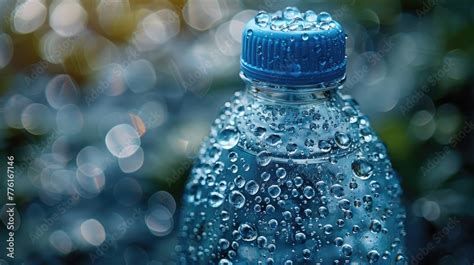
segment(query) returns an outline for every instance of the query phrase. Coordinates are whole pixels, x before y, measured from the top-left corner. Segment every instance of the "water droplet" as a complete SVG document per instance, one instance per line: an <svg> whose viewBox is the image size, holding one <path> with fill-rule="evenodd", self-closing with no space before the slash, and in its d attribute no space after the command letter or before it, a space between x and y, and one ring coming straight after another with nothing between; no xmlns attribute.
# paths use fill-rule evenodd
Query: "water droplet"
<svg viewBox="0 0 474 265"><path fill-rule="evenodd" d="M303 258L307 260L310 259L311 255L311 251L308 249L304 249L303 252Z"/></svg>
<svg viewBox="0 0 474 265"><path fill-rule="evenodd" d="M322 206L318 208L318 213L321 218L323 218L327 217L329 213L328 209L324 206Z"/></svg>
<svg viewBox="0 0 474 265"><path fill-rule="evenodd" d="M239 132L233 127L229 127L220 131L218 135L217 136L217 140L220 145L225 149L230 149L234 147L238 143L240 136Z"/></svg>
<svg viewBox="0 0 474 265"><path fill-rule="evenodd" d="M349 188L352 190L353 190L357 189L358 185L356 182L351 181L349 184Z"/></svg>
<svg viewBox="0 0 474 265"><path fill-rule="evenodd" d="M272 185L268 188L268 192L271 197L274 198L278 197L280 195L281 191L280 187L277 185Z"/></svg>
<svg viewBox="0 0 474 265"><path fill-rule="evenodd" d="M309 39L309 35L307 33L303 33L305 34L302 34L302 40L306 41L307 40Z"/></svg>
<svg viewBox="0 0 474 265"><path fill-rule="evenodd" d="M264 166L268 165L271 161L271 155L270 153L266 151L261 151L263 152L258 153L256 157L257 162L260 166Z"/></svg>
<svg viewBox="0 0 474 265"><path fill-rule="evenodd" d="M304 15L305 20L309 22L316 22L317 18L317 14L313 11L311 10L309 10L305 12Z"/></svg>
<svg viewBox="0 0 474 265"><path fill-rule="evenodd" d="M238 158L238 154L235 152L230 152L228 156L230 161L232 162L236 162Z"/></svg>
<svg viewBox="0 0 474 265"><path fill-rule="evenodd" d="M321 11L317 17L317 21L318 23L322 23L323 22L328 23L332 21L332 19L331 15L327 12L323 12L325 11L322 12Z"/></svg>
<svg viewBox="0 0 474 265"><path fill-rule="evenodd" d="M360 227L358 225L354 225L352 229L352 231L354 234L358 234L356 233L360 232Z"/></svg>
<svg viewBox="0 0 474 265"><path fill-rule="evenodd" d="M229 200L232 205L236 208L238 209L243 207L245 203L245 196L241 193L238 191L232 191L230 195L229 196Z"/></svg>
<svg viewBox="0 0 474 265"><path fill-rule="evenodd" d="M318 144L319 149L323 152L326 153L330 151L332 147L330 143L328 141L324 140L320 140Z"/></svg>
<svg viewBox="0 0 474 265"><path fill-rule="evenodd" d="M222 205L224 201L224 196L221 194L217 192L211 192L210 195L209 199L209 203L211 207L216 208Z"/></svg>
<svg viewBox="0 0 474 265"><path fill-rule="evenodd" d="M249 224L248 223L244 223L240 225L238 229L240 234L240 235L244 241L252 241L256 239L257 237L257 233L255 229Z"/></svg>
<svg viewBox="0 0 474 265"><path fill-rule="evenodd" d="M331 186L330 190L334 197L339 198L340 198L344 196L344 190L342 186L338 184L335 184Z"/></svg>
<svg viewBox="0 0 474 265"><path fill-rule="evenodd" d="M376 250L373 250L369 251L367 255L367 259L370 264L374 263L378 261L380 257L380 255Z"/></svg>
<svg viewBox="0 0 474 265"><path fill-rule="evenodd" d="M373 167L371 163L364 159L356 159L352 164L352 169L355 175L356 176L363 180L370 178L373 172Z"/></svg>
<svg viewBox="0 0 474 265"><path fill-rule="evenodd" d="M264 11L260 11L256 16L255 19L255 23L260 27L267 27L270 22L271 19L269 14L268 13Z"/></svg>
<svg viewBox="0 0 474 265"><path fill-rule="evenodd" d="M356 123L358 119L358 114L356 110L351 106L346 106L342 109L344 113L348 118L350 123Z"/></svg>
<svg viewBox="0 0 474 265"><path fill-rule="evenodd" d="M380 183L374 180L370 182L370 186L372 191L378 193L380 191L381 187Z"/></svg>
<svg viewBox="0 0 474 265"><path fill-rule="evenodd" d="M351 140L347 134L339 132L336 132L334 137L335 139L336 144L341 148L344 149L348 148L350 146Z"/></svg>
<svg viewBox="0 0 474 265"><path fill-rule="evenodd" d="M234 180L235 185L239 188L242 188L245 184L245 179L240 175L238 175Z"/></svg>
<svg viewBox="0 0 474 265"><path fill-rule="evenodd" d="M350 201L346 199L341 199L339 202L339 207L343 210L348 210L350 209L350 205L351 205Z"/></svg>
<svg viewBox="0 0 474 265"><path fill-rule="evenodd" d="M278 168L276 171L276 176L279 178L285 178L287 173L285 169L283 168Z"/></svg>
<svg viewBox="0 0 474 265"><path fill-rule="evenodd" d="M306 186L303 191L304 196L308 199L314 198L312 197L316 194L315 193L314 189L310 186Z"/></svg>
<svg viewBox="0 0 474 265"><path fill-rule="evenodd" d="M270 228L271 229L275 230L276 229L278 225L278 221L275 219L271 219L268 223L268 224Z"/></svg>
<svg viewBox="0 0 474 265"><path fill-rule="evenodd" d="M329 235L330 233L331 235L334 229L332 225L328 224L327 224L323 226L323 230L325 234Z"/></svg>
<svg viewBox="0 0 474 265"><path fill-rule="evenodd" d="M334 244L337 246L342 246L343 242L344 242L342 238L340 237L336 237L334 240Z"/></svg>
<svg viewBox="0 0 474 265"><path fill-rule="evenodd" d="M304 243L306 239L306 235L304 233L300 232L299 232L295 234L295 239L297 242L298 243Z"/></svg>
<svg viewBox="0 0 474 265"><path fill-rule="evenodd" d="M219 159L221 154L221 150L219 146L215 145L209 147L205 155L209 160L210 161L215 162Z"/></svg>
<svg viewBox="0 0 474 265"><path fill-rule="evenodd" d="M267 172L263 172L261 173L261 177L264 181L268 181L271 175Z"/></svg>
<svg viewBox="0 0 474 265"><path fill-rule="evenodd" d="M226 211L222 211L220 215L220 216L222 220L222 221L226 221L230 219L230 216L228 212Z"/></svg>
<svg viewBox="0 0 474 265"><path fill-rule="evenodd" d="M273 134L269 136L268 136L266 140L266 142L270 145L274 146L280 144L282 141L281 137L279 135Z"/></svg>
<svg viewBox="0 0 474 265"><path fill-rule="evenodd" d="M286 7L283 13L283 17L288 20L293 20L295 17L300 16L300 11L295 7Z"/></svg>
<svg viewBox="0 0 474 265"><path fill-rule="evenodd" d="M249 194L254 195L258 192L259 186L254 180L250 180L245 186L245 189Z"/></svg>
<svg viewBox="0 0 474 265"><path fill-rule="evenodd" d="M286 147L286 151L287 150L289 154L294 154L297 150L297 145L294 143L288 143Z"/></svg>
<svg viewBox="0 0 474 265"><path fill-rule="evenodd" d="M219 244L220 248L225 250L226 249L230 246L230 242L226 239L225 238L221 238L220 240L219 238Z"/></svg>
<svg viewBox="0 0 474 265"><path fill-rule="evenodd" d="M376 220L372 220L370 226L370 230L375 233L379 233L382 229L382 225L380 221Z"/></svg>
<svg viewBox="0 0 474 265"><path fill-rule="evenodd" d="M255 132L254 130L254 135L260 138L263 137L266 131L266 129L262 127L256 127Z"/></svg>
<svg viewBox="0 0 474 265"><path fill-rule="evenodd" d="M347 257L351 256L353 251L352 248L352 246L348 244L344 244L342 247L342 253Z"/></svg>

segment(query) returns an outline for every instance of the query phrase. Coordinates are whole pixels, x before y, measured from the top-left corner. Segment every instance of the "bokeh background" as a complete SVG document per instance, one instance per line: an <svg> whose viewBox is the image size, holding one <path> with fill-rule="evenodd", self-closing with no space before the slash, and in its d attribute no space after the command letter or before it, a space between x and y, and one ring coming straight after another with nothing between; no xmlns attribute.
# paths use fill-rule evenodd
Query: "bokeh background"
<svg viewBox="0 0 474 265"><path fill-rule="evenodd" d="M0 183L0 200L3 206L6 189L6 156L15 155L17 219L15 263L6 257L2 242L0 264L54 265L59 264L108 264L147 265L171 264L183 187L200 143L224 102L244 87L238 75L241 31L245 22L260 10L275 11L291 4L303 10L328 11L346 28L348 36L347 52L349 63L344 93L352 94L370 117L374 126L388 146L395 167L401 175L407 213L407 242L411 264L473 264L474 258L474 114L473 64L474 48L474 4L470 1L427 0L411 1L375 1L339 0L334 1L222 0L155 1L135 0L25 0L21 1L1 0L0 5ZM4 243L6 231L2 224L0 234ZM3 210L1 221L7 221Z"/></svg>

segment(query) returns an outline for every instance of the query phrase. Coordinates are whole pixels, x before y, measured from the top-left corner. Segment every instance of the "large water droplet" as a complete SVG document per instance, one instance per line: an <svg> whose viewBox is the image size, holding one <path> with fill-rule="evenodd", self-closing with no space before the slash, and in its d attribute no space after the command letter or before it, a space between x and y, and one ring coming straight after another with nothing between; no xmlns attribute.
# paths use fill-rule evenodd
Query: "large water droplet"
<svg viewBox="0 0 474 265"><path fill-rule="evenodd" d="M328 23L332 21L332 19L331 15L327 12L323 12L325 11L322 12L321 11L317 17L317 22L319 23L323 22Z"/></svg>
<svg viewBox="0 0 474 265"><path fill-rule="evenodd" d="M336 144L341 148L344 149L348 148L350 146L351 140L347 134L339 132L336 132L334 137L335 139Z"/></svg>
<svg viewBox="0 0 474 265"><path fill-rule="evenodd" d="M270 153L266 151L261 151L263 152L258 153L256 157L257 162L260 166L264 166L268 165L271 161L271 155Z"/></svg>
<svg viewBox="0 0 474 265"><path fill-rule="evenodd" d="M278 197L280 195L281 191L280 187L277 185L272 185L268 188L268 192L271 197L274 198Z"/></svg>
<svg viewBox="0 0 474 265"><path fill-rule="evenodd" d="M238 209L243 207L245 203L245 198L243 194L238 191L232 191L230 195L229 196L229 200L232 205L236 208L238 208Z"/></svg>
<svg viewBox="0 0 474 265"><path fill-rule="evenodd" d="M259 186L254 180L250 180L250 182L249 180L245 186L245 189L249 194L254 195L258 192Z"/></svg>
<svg viewBox="0 0 474 265"><path fill-rule="evenodd" d="M220 131L218 135L217 136L217 140L220 145L225 149L230 149L234 147L238 143L240 136L239 132L233 127L229 127Z"/></svg>
<svg viewBox="0 0 474 265"><path fill-rule="evenodd" d="M301 16L300 11L295 7L286 7L283 13L283 17L288 20L292 20L298 16Z"/></svg>
<svg viewBox="0 0 474 265"><path fill-rule="evenodd" d="M264 11L260 11L255 18L255 22L258 26L263 27L269 26L267 25L269 24L271 17L270 19L270 15L266 12Z"/></svg>
<svg viewBox="0 0 474 265"><path fill-rule="evenodd" d="M357 122L358 118L358 114L356 110L351 106L344 106L342 110L349 119L350 124L351 123L353 123Z"/></svg>
<svg viewBox="0 0 474 265"><path fill-rule="evenodd" d="M273 134L271 135L266 138L266 142L270 145L274 146L280 144L282 141L281 137L279 135Z"/></svg>
<svg viewBox="0 0 474 265"><path fill-rule="evenodd" d="M257 237L257 233L255 229L249 224L248 223L244 223L240 225L238 229L240 234L240 235L244 241L252 241L256 239Z"/></svg>
<svg viewBox="0 0 474 265"><path fill-rule="evenodd" d="M355 175L356 176L363 180L370 178L373 172L373 167L371 163L364 159L356 159L352 164L352 169Z"/></svg>
<svg viewBox="0 0 474 265"><path fill-rule="evenodd" d="M304 15L305 20L309 22L315 22L317 19L317 15L314 11L310 10L309 10L305 12Z"/></svg>

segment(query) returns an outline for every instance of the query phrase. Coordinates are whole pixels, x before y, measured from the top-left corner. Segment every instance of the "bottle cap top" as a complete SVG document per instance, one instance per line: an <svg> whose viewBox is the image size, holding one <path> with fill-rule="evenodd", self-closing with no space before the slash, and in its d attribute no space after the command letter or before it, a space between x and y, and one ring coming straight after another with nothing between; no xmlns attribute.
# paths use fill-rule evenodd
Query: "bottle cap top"
<svg viewBox="0 0 474 265"><path fill-rule="evenodd" d="M310 10L302 13L295 7L287 7L282 11L278 11L274 13L260 12L246 24L243 32L241 62L241 70L246 77L257 80L280 85L312 85L340 79L345 76L346 60L345 50L346 36L341 25L336 21L332 19L330 14L326 12L316 13Z"/></svg>

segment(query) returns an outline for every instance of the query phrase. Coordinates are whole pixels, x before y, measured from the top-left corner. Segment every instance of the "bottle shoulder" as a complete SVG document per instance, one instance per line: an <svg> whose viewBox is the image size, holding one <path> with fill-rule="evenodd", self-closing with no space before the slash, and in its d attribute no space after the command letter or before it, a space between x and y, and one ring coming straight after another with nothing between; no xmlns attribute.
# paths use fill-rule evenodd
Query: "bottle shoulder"
<svg viewBox="0 0 474 265"><path fill-rule="evenodd" d="M361 113L357 103L350 97L336 93L327 99L315 101L309 104L284 104L273 102L267 102L253 97L243 92L237 92L230 101L225 104L211 129L209 144L215 144L220 145L227 149L237 145L245 151L257 155L279 157L285 159L302 160L313 159L328 159L343 156L370 145L381 144L376 134L370 126L367 116Z"/></svg>

